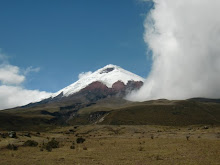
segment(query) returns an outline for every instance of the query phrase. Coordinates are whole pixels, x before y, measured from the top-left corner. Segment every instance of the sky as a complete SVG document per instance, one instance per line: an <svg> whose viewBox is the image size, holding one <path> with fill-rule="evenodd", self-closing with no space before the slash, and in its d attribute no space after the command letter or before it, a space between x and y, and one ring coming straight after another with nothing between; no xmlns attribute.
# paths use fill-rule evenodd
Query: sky
<svg viewBox="0 0 220 165"><path fill-rule="evenodd" d="M152 62L150 55L146 56L147 48L143 38L144 28L144 21L147 14L153 6L153 1L145 2L145 0L65 0L0 0L0 18L1 22L0 31L0 98L1 102L0 109L7 108L27 103L33 101L37 101L69 85L78 80L78 75L83 72L94 71L103 67L108 64L114 64L141 76L145 78L149 74Z"/></svg>
<svg viewBox="0 0 220 165"><path fill-rule="evenodd" d="M150 59L145 56L146 48L143 38L144 26L143 27L144 16L153 3L144 4L136 0L97 0L93 1L87 0L64 0L0 0L0 18L1 22L0 31L0 44L1 52L8 56L9 63L24 70L30 67L39 68L39 72L29 75L23 85L28 89L37 89L49 92L55 92L77 80L79 72L94 71L108 64L113 64L118 65L141 76L146 77L151 66ZM146 70L142 70L145 66Z"/></svg>

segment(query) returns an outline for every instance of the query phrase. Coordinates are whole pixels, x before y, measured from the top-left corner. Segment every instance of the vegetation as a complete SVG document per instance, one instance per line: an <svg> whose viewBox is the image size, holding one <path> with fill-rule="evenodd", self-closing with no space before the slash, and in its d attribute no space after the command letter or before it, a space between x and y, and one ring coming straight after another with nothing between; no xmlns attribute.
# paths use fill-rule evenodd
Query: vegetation
<svg viewBox="0 0 220 165"><path fill-rule="evenodd" d="M79 143L84 143L85 139L81 137L80 137L76 139L76 142Z"/></svg>
<svg viewBox="0 0 220 165"><path fill-rule="evenodd" d="M175 126L183 126L199 124L204 124L204 129L208 129L207 125L220 125L220 103L218 101L206 101L193 99L189 100L172 101L166 100L157 100L138 103L131 103L120 98L118 99L109 98L98 101L94 104L89 105L81 103L79 109L75 106L76 110L60 110L61 107L68 107L77 104L71 101L62 102L62 103L41 104L30 107L26 107L2 111L0 113L0 123L1 127L0 130L31 131L41 132L53 129L58 126L75 125L85 125L95 123L106 125L152 125ZM73 118L69 118L73 112L76 113ZM98 117L90 114L97 114L100 113ZM104 116L104 120L98 120ZM104 112L108 112L105 115Z"/></svg>
<svg viewBox="0 0 220 165"><path fill-rule="evenodd" d="M220 103L211 101L191 100L177 101L159 100L136 103L123 102L119 99L115 105L112 105L113 100L103 100L74 112L63 109L60 112L60 106L69 107L74 103L66 101L65 105L58 103L53 103L46 105L38 105L35 107L25 107L17 109L2 111L0 113L0 123L1 127L0 140L0 150L1 164L62 164L65 160L65 164L147 164L162 164L166 165L173 164L198 164L202 165L211 164L219 164L220 160L220 140ZM8 134L11 130L15 130L17 134L17 138L9 138ZM41 153L45 150L51 153ZM97 120L104 117L100 122ZM50 152L56 148L55 152ZM34 146L32 147L23 147L25 146Z"/></svg>
<svg viewBox="0 0 220 165"><path fill-rule="evenodd" d="M17 146L13 144L8 144L6 147L7 149L12 150L18 150L18 146Z"/></svg>
<svg viewBox="0 0 220 165"><path fill-rule="evenodd" d="M209 124L209 129L203 129L204 125L195 125L184 127L156 126L135 126L131 125L125 126L88 125L86 126L80 126L75 130L79 137L76 137L75 134L66 134L74 126L62 127L49 131L42 132L40 136L33 132L31 132L31 139L29 137L23 136L23 132L18 131L17 134L18 138L0 138L0 146L1 150L0 154L1 160L1 164L51 164L63 164L103 164L107 165L114 164L161 164L165 165L176 164L194 164L196 165L219 164L220 160L220 149L219 151L220 143L219 139L220 131L220 126L211 127ZM25 147L21 145L24 143L33 144L29 140L33 140L37 142L39 147ZM82 138L87 140L82 143L76 143L77 138ZM189 141L185 140L187 135L191 135ZM121 130L115 134L113 130ZM53 147L59 147L54 151ZM152 141L151 135L155 136ZM17 151L15 147L20 147ZM53 151L48 153L43 151ZM0 133L8 133L4 131Z"/></svg>
<svg viewBox="0 0 220 165"><path fill-rule="evenodd" d="M47 143L43 145L43 149L44 148L49 152L53 151L52 150L52 149L57 148L59 148L59 142L57 141L53 138L52 140Z"/></svg>
<svg viewBox="0 0 220 165"><path fill-rule="evenodd" d="M33 140L26 140L28 141L24 142L23 146L27 146L34 147L38 146L38 142L37 142Z"/></svg>
<svg viewBox="0 0 220 165"><path fill-rule="evenodd" d="M176 126L183 126L201 124L216 125L220 125L220 104L214 103L206 103L193 101L189 100L183 101L166 101L162 102L150 101L130 106L113 111L105 117L105 120L100 124L113 125L155 125Z"/></svg>

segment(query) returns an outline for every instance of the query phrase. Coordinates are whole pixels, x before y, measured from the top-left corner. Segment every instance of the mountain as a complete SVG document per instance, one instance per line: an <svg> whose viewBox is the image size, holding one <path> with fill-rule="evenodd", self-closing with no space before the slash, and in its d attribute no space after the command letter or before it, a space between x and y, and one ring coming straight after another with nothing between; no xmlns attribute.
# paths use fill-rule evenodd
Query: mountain
<svg viewBox="0 0 220 165"><path fill-rule="evenodd" d="M40 104L52 103L57 102L77 102L86 103L95 102L101 99L107 98L108 97L112 97L123 98L127 94L132 91L134 90L138 90L143 84L144 80L143 78L124 69L120 67L115 65L110 64L92 73L88 74L86 74L79 79L79 80L55 93L49 98L36 103L32 103L25 106L24 107L30 106L34 106Z"/></svg>
<svg viewBox="0 0 220 165"><path fill-rule="evenodd" d="M101 89L102 84L108 88L114 88L119 90L124 86L131 84L133 82L139 82L140 85L137 85L137 88L140 88L141 84L145 81L144 80L143 78L128 71L121 68L121 67L114 65L110 64L94 72L89 75L84 76L74 83L64 88L57 92L52 95L53 98L61 94L61 92L64 97L67 97L74 94L87 87L91 84L93 83L94 87L95 86L94 82L100 82L95 84L98 85Z"/></svg>

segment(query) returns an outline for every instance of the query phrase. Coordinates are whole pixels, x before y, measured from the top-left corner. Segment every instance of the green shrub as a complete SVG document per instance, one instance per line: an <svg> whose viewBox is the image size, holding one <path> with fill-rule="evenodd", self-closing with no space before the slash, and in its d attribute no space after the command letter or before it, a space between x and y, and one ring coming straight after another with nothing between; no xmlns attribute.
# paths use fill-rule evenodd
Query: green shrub
<svg viewBox="0 0 220 165"><path fill-rule="evenodd" d="M27 146L35 147L38 146L38 142L37 142L33 140L28 140L22 145Z"/></svg>
<svg viewBox="0 0 220 165"><path fill-rule="evenodd" d="M85 139L81 137L80 137L76 139L76 142L79 143L84 143Z"/></svg>
<svg viewBox="0 0 220 165"><path fill-rule="evenodd" d="M52 140L45 144L44 143L44 147L47 151L51 152L53 148L59 148L59 142L57 141L53 138Z"/></svg>
<svg viewBox="0 0 220 165"><path fill-rule="evenodd" d="M7 149L12 150L17 150L18 148L18 146L16 146L13 144L8 144L6 147Z"/></svg>
<svg viewBox="0 0 220 165"><path fill-rule="evenodd" d="M47 145L52 147L53 148L59 148L59 142L57 141L53 138L52 140L47 143Z"/></svg>
<svg viewBox="0 0 220 165"><path fill-rule="evenodd" d="M44 148L49 152L53 151L52 150L52 147L48 145Z"/></svg>

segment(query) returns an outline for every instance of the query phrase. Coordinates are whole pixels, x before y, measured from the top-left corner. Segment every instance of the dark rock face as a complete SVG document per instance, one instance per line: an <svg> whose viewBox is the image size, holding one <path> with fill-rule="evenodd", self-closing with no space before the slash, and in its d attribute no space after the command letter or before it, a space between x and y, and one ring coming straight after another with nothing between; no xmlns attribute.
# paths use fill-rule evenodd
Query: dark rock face
<svg viewBox="0 0 220 165"><path fill-rule="evenodd" d="M115 82L112 86L112 88L108 88L107 86L100 82L97 81L92 83L91 84L83 89L77 93L72 95L72 97L77 96L82 96L86 97L87 100L89 100L89 102L96 102L96 101L107 97L111 97L115 96L119 97L123 97L131 91L139 89L143 84L143 82L139 81L128 81L127 85L126 85L121 81L119 81Z"/></svg>
<svg viewBox="0 0 220 165"><path fill-rule="evenodd" d="M112 86L112 89L116 91L120 91L124 90L126 86L125 85L123 82L119 81L115 82Z"/></svg>
<svg viewBox="0 0 220 165"><path fill-rule="evenodd" d="M140 89L143 85L143 82L141 81L128 81L127 86L126 84L126 88L132 91L132 90L136 90Z"/></svg>
<svg viewBox="0 0 220 165"><path fill-rule="evenodd" d="M113 68L108 68L100 72L100 74L107 73L108 73L114 70L116 68L111 67Z"/></svg>
<svg viewBox="0 0 220 165"><path fill-rule="evenodd" d="M62 93L56 97L51 99L47 99L48 101L48 103L54 102L73 101L78 102L78 104L82 103L86 104L93 103L94 103L99 100L102 99L109 97L117 96L118 97L123 97L131 91L139 89L143 84L143 82L139 81L128 81L127 85L125 85L122 81L118 81L113 84L112 87L113 88L109 88L104 84L101 82L97 81L92 83L83 89L78 92L71 95L67 97L60 97L63 96L63 93ZM70 109L79 109L75 107L62 107L61 110ZM42 102L44 103L47 101L43 100ZM73 105L76 106L78 107L78 105ZM39 101L38 105L40 103Z"/></svg>
<svg viewBox="0 0 220 165"><path fill-rule="evenodd" d="M117 94L117 92L122 92L126 90L131 90L129 91L140 89L142 87L143 83L142 81L128 81L127 85L125 85L122 81L118 81L113 84L112 87L113 88L108 88L107 86L102 83L98 81L94 82L89 85L77 93L86 92L88 93L93 92L100 92L108 94L113 95ZM74 93L73 95L75 95Z"/></svg>
<svg viewBox="0 0 220 165"><path fill-rule="evenodd" d="M96 90L103 91L108 91L109 88L105 85L102 83L98 81L94 82L89 85L83 89L81 90L84 91L89 91L87 92Z"/></svg>
<svg viewBox="0 0 220 165"><path fill-rule="evenodd" d="M94 82L89 85L77 93L76 93L69 97L77 97L81 99L83 98L85 103L86 100L87 103L96 102L98 100L103 99L109 96L110 95L112 95L111 89L107 87L107 86L100 82L96 81L97 82Z"/></svg>

